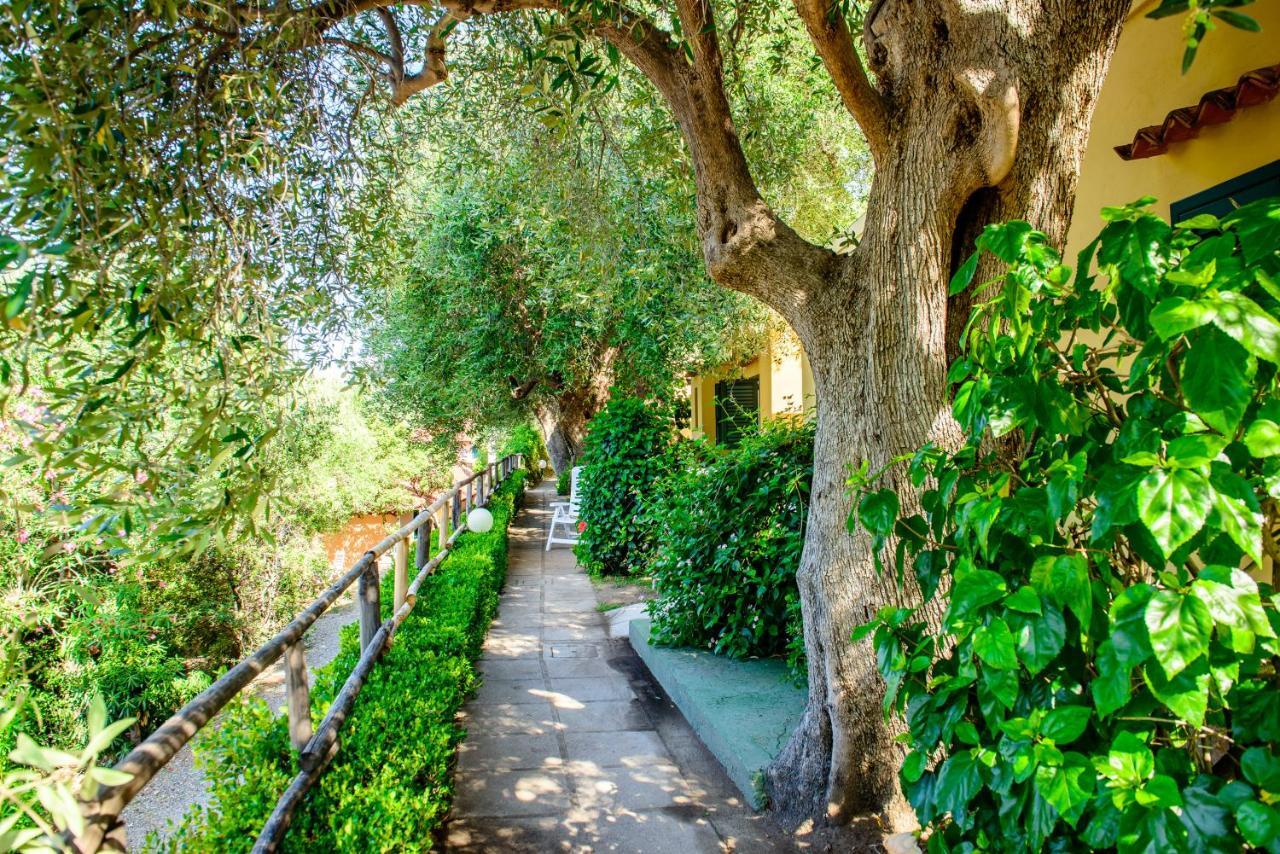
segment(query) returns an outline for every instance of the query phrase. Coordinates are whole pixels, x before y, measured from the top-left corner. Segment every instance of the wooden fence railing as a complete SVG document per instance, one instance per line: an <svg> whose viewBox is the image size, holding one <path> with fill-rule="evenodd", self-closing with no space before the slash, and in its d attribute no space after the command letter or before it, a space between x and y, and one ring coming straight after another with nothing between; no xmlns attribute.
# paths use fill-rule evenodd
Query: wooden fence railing
<svg viewBox="0 0 1280 854"><path fill-rule="evenodd" d="M125 830L120 815L124 808L154 777L221 709L278 659L284 658L289 734L299 757L299 772L281 797L256 842L254 852L276 851L300 802L338 752L338 735L368 675L413 607L421 584L447 557L461 532L461 518L475 507L485 505L499 484L522 463L520 454L505 457L454 485L452 489L370 550L283 629L174 714L114 767L132 776L129 781L114 787L100 787L95 798L81 801L84 831L66 840L73 851L125 850ZM303 637L312 624L357 580L358 586L361 657L313 733ZM393 550L394 600L391 617L382 621L378 558ZM409 539L416 538L413 580L408 577ZM435 557L429 557L432 531L438 534L439 549Z"/></svg>

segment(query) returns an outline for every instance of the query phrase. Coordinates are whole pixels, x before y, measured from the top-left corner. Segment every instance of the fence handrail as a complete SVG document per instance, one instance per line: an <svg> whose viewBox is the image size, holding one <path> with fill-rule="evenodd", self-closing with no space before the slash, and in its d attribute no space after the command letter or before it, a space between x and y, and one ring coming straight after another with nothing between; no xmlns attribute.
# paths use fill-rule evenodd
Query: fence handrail
<svg viewBox="0 0 1280 854"><path fill-rule="evenodd" d="M97 852L109 838L123 850L124 828L119 814L171 759L225 706L282 656L286 656L289 727L301 770L284 793L255 844L254 852L274 851L285 833L294 810L337 753L337 736L367 676L414 605L420 585L443 561L464 529L459 524L462 513L486 504L500 482L521 465L521 454L511 454L464 479L370 549L280 631L171 716L119 762L114 769L131 775L128 781L116 786L100 786L95 797L80 801L84 825L81 833L66 838L72 851ZM319 617L355 582L359 582L361 657L332 703L319 728L312 735L305 657L302 653L302 638ZM381 621L378 558L395 549L396 594L391 617ZM413 582L407 578L408 540L416 534L418 539ZM440 532L440 550L428 560L431 528Z"/></svg>

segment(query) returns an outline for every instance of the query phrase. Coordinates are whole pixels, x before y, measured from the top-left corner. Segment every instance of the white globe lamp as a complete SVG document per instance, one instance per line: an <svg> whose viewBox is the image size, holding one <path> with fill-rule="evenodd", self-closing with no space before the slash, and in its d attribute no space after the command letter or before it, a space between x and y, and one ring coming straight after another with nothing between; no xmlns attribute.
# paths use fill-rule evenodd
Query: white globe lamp
<svg viewBox="0 0 1280 854"><path fill-rule="evenodd" d="M491 512L486 509L481 507L476 507L467 514L467 528L471 531L477 533L485 533L492 530L494 522Z"/></svg>

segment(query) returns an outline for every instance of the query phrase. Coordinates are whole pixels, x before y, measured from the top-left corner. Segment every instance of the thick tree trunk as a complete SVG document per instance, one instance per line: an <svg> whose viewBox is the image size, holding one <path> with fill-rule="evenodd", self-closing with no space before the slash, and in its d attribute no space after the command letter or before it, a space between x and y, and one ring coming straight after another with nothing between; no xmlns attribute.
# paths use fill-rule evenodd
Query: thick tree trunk
<svg viewBox="0 0 1280 854"><path fill-rule="evenodd" d="M883 0L868 12L869 53L882 90L892 94L887 138L878 165L861 244L820 292L810 294L803 311L788 313L813 365L818 417L811 512L798 580L802 599L809 664L809 701L802 723L767 775L767 791L781 818L795 822L814 817L841 824L860 814L881 813L899 827L913 822L896 785L902 755L893 740L898 722L886 721L881 708L883 689L869 642L853 645L849 633L886 604L918 604L918 596L877 573L868 537L849 534L845 525L851 506L844 480L848 466L867 459L873 469L929 440L951 443L960 437L949 413L944 377L962 319L948 317L947 281L984 222L1022 217L1060 243L1066 231L1093 107L1128 4L1122 0L1008 0L975 10L960 2L917 3ZM893 481L908 512L916 499L908 480ZM924 609L935 625L942 608L936 601Z"/></svg>
<svg viewBox="0 0 1280 854"><path fill-rule="evenodd" d="M581 454L588 423L593 416L607 403L613 375L612 368L617 353L616 348L607 348L598 360L597 374L592 382L581 388L559 389L555 397L539 404L534 410L541 429L551 464L557 475L572 467Z"/></svg>

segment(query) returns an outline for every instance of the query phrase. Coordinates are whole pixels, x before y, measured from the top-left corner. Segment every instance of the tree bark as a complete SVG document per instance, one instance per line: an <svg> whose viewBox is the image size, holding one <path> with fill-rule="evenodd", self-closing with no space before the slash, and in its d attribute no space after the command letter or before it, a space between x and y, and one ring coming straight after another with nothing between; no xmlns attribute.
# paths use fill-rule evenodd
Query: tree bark
<svg viewBox="0 0 1280 854"><path fill-rule="evenodd" d="M588 422L608 401L611 374L610 359L593 382L586 387L571 389L561 389L556 396L538 404L534 411L541 430L552 467L558 475L572 467L581 454Z"/></svg>
<svg viewBox="0 0 1280 854"><path fill-rule="evenodd" d="M960 435L950 416L945 377L968 304L948 304L947 285L952 270L969 252L982 224L1005 219L1025 218L1060 244L1065 236L1091 116L1128 4L1122 0L1007 1L977 8L957 2L923 4L884 0L867 13L867 51L881 91L888 94L888 137L877 167L862 241L834 278L791 318L813 366L818 418L809 527L797 579L802 599L809 666L809 701L801 724L766 776L767 792L780 817L793 823L812 817L838 824L860 815L878 812L899 828L914 823L896 785L902 754L893 740L901 723L886 720L881 709L883 687L869 642L851 644L850 632L885 605L919 605L918 591L900 591L892 578L879 576L868 537L846 532L851 505L844 482L847 466L867 459L874 470L929 440L952 445ZM909 481L891 472L889 485L899 492L906 513L919 501ZM924 615L936 629L942 606L937 600L925 606Z"/></svg>

